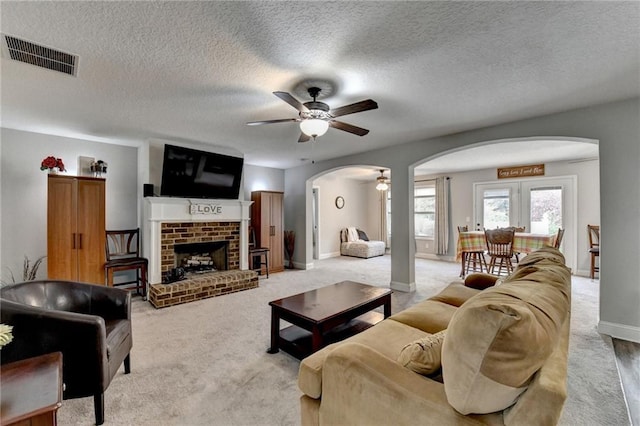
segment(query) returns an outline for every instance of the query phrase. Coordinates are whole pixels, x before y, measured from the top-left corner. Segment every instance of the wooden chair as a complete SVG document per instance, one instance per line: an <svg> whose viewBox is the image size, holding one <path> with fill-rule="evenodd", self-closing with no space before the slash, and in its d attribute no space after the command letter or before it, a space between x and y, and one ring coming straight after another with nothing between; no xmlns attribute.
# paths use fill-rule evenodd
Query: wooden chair
<svg viewBox="0 0 640 426"><path fill-rule="evenodd" d="M598 225L587 225L588 229L589 241L590 246L589 251L591 259L590 260L590 278L594 279L595 275L595 271L599 273L599 263L596 267L596 257L600 258L599 257L599 250L600 228Z"/></svg>
<svg viewBox="0 0 640 426"><path fill-rule="evenodd" d="M460 277L464 277L470 270L476 271L483 272L486 270L488 273L488 269L484 255L484 251L475 251L469 252L464 250L462 253L463 258L462 263L462 268L461 272ZM463 232L468 232L468 226L457 226L458 233Z"/></svg>
<svg viewBox="0 0 640 426"><path fill-rule="evenodd" d="M104 266L105 270L106 284L111 287L114 286L113 280L113 276L115 272L134 270L136 275L135 279L115 284L115 286L122 286L135 283L136 292L146 298L147 292L147 281L148 259L141 257L140 249L140 239L139 228L134 229L116 230L106 230L106 262Z"/></svg>
<svg viewBox="0 0 640 426"><path fill-rule="evenodd" d="M514 228L502 228L504 229L485 230L485 235L487 246L487 253L491 257L488 269L490 274L501 275L503 266L505 268L507 275L513 272L513 265L510 259L514 256L513 247L514 235L515 233ZM499 260L498 273L494 273L498 259Z"/></svg>
<svg viewBox="0 0 640 426"><path fill-rule="evenodd" d="M557 233L554 244L554 248L559 249L562 241L565 230L561 228L559 228L557 232Z"/></svg>
<svg viewBox="0 0 640 426"><path fill-rule="evenodd" d="M249 244L249 257L250 269L256 271L260 276L262 273L262 266L265 265L266 274L266 278L269 279L269 255L270 249L263 247L256 247L255 231L253 227L250 227Z"/></svg>

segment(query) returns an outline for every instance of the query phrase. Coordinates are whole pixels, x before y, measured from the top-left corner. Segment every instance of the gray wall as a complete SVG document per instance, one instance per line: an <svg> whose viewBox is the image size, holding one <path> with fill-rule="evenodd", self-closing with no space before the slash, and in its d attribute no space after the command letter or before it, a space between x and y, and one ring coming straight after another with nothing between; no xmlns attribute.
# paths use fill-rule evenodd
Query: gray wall
<svg viewBox="0 0 640 426"><path fill-rule="evenodd" d="M1 208L0 245L0 264L2 268L1 279L7 281L9 268L16 275L16 279L20 278L24 254L31 259L46 255L47 249L47 203L56 201L47 199L47 172L39 170L41 160L50 155L62 158L67 169L66 175L77 175L78 156L88 156L108 162L108 171L106 175L106 220L107 228L129 228L137 226L137 196L138 188L137 165L137 148L21 131L2 128L1 131L0 162ZM37 273L39 278L46 278L46 259Z"/></svg>
<svg viewBox="0 0 640 426"><path fill-rule="evenodd" d="M285 170L285 228L296 230L297 242L294 257L297 264L312 268L311 233L311 180L332 169L360 164L377 164L390 169L393 177L392 218L392 256L391 287L400 290L411 290L415 288L415 266L413 236L413 223L409 209L414 165L445 152L467 146L484 144L501 139L549 136L598 139L600 148L600 199L602 236L600 316L599 328L602 332L630 340L640 341L640 261L640 196L640 128L638 124L640 113L640 98L563 112L443 137L420 141Z"/></svg>
<svg viewBox="0 0 640 426"><path fill-rule="evenodd" d="M284 191L284 171L280 169L262 167L245 164L243 174L243 182L244 200L251 200L251 192L264 190L269 191Z"/></svg>

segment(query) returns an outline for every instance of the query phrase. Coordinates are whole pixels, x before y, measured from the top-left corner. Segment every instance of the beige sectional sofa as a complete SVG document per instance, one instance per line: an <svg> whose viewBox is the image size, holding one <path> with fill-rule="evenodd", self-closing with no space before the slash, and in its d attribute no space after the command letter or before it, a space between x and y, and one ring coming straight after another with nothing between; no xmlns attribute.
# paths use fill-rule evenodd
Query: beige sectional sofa
<svg viewBox="0 0 640 426"><path fill-rule="evenodd" d="M303 394L300 401L302 425L460 425L464 424L551 425L557 423L565 400L570 316L570 273L560 252L552 248L543 248L525 257L512 275L494 285L496 278L484 275L472 275L464 282L453 282L437 295L396 314L365 331L346 340L327 347L301 361L298 383Z"/></svg>

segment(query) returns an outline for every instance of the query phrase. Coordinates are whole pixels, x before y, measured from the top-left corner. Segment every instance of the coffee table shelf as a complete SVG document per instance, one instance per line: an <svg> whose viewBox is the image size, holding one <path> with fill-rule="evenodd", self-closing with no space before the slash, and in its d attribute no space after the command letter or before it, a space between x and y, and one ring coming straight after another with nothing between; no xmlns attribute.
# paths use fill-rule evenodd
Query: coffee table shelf
<svg viewBox="0 0 640 426"><path fill-rule="evenodd" d="M286 352L300 360L313 353L312 346L312 332L303 329L294 325L290 326L280 330L279 347ZM384 314L377 312L370 312L351 320L323 334L323 345L328 345L343 340L367 329L384 319Z"/></svg>

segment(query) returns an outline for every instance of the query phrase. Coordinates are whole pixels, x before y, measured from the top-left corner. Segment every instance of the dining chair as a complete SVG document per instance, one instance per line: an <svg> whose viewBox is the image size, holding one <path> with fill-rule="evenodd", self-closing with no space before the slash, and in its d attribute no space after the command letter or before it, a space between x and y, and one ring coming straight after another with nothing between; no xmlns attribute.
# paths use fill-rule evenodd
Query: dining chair
<svg viewBox="0 0 640 426"><path fill-rule="evenodd" d="M115 272L128 271L132 270L135 271L135 279L117 283L115 286L122 286L135 283L136 292L146 298L147 290L147 282L148 260L141 256L140 237L139 227L134 229L112 230L106 230L106 262L104 266L105 270L106 284L109 286L114 286L113 279Z"/></svg>
<svg viewBox="0 0 640 426"><path fill-rule="evenodd" d="M496 275L501 275L503 267L505 268L507 275L513 272L513 265L510 259L514 256L513 247L514 236L515 232L513 227L509 228L495 229L491 230L485 229L485 235L487 247L487 253L490 257L488 268L489 273ZM496 263L499 259L498 270L498 274L494 273L496 267Z"/></svg>
<svg viewBox="0 0 640 426"><path fill-rule="evenodd" d="M559 228L557 232L554 244L554 248L559 249L562 241L565 230L561 228Z"/></svg>
<svg viewBox="0 0 640 426"><path fill-rule="evenodd" d="M484 251L463 251L462 254L463 257L462 262L462 268L460 276L463 277L471 270L475 272L479 270L481 272L488 271L486 260L484 256ZM457 226L459 237L461 232L469 232L468 226L464 225L465 226Z"/></svg>
<svg viewBox="0 0 640 426"><path fill-rule="evenodd" d="M599 257L600 247L599 249L600 229L599 225L587 225L588 229L589 241L590 246L589 251L591 259L590 260L590 278L594 280L595 272L599 272L599 262L597 267L596 264L596 257L600 258Z"/></svg>

